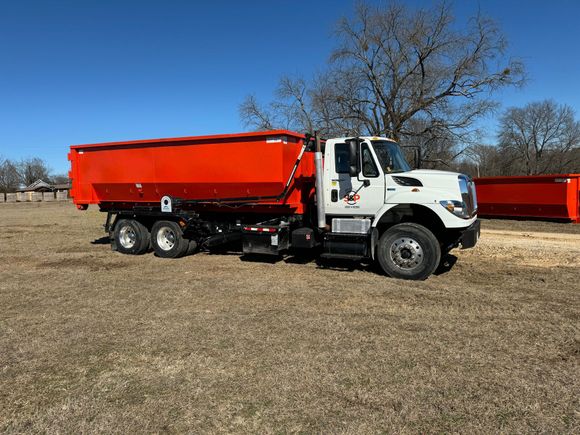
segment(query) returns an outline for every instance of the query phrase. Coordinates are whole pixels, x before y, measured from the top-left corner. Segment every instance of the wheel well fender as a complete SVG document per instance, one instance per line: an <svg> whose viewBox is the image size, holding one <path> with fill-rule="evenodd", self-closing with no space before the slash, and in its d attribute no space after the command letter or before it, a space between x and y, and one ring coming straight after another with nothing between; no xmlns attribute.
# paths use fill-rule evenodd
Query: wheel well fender
<svg viewBox="0 0 580 435"><path fill-rule="evenodd" d="M391 205L387 204L385 206L373 223L373 227L377 228L380 237L384 231L396 224L410 222L422 225L431 231L437 237L445 231L445 226L442 220L435 211L425 205L417 204L395 204Z"/></svg>

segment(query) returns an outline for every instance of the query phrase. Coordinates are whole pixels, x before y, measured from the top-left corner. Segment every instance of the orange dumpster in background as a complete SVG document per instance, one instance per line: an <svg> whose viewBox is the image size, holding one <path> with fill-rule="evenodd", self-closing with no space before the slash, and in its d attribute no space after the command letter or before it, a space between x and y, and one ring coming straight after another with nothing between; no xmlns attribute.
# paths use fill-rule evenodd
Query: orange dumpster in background
<svg viewBox="0 0 580 435"><path fill-rule="evenodd" d="M476 178L475 182L480 216L530 218L563 220L580 223L580 212L579 208L580 196L580 174L561 174L557 175L493 177Z"/></svg>

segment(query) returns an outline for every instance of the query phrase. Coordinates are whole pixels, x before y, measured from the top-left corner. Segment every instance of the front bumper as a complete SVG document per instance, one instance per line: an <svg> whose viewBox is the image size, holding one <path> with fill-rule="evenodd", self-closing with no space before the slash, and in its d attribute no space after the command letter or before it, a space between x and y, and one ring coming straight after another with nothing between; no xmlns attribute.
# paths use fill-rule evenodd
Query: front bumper
<svg viewBox="0 0 580 435"><path fill-rule="evenodd" d="M466 249L474 247L479 239L480 235L480 222L478 218L473 224L468 227L462 232L460 240L461 245L461 249Z"/></svg>

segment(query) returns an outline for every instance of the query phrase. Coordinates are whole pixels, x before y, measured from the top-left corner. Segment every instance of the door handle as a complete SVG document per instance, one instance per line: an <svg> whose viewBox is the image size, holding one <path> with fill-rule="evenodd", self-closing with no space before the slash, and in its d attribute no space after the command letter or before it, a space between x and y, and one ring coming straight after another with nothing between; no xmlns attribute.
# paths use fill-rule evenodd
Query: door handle
<svg viewBox="0 0 580 435"><path fill-rule="evenodd" d="M337 202L338 200L338 190L336 189L332 189L331 192L331 202Z"/></svg>

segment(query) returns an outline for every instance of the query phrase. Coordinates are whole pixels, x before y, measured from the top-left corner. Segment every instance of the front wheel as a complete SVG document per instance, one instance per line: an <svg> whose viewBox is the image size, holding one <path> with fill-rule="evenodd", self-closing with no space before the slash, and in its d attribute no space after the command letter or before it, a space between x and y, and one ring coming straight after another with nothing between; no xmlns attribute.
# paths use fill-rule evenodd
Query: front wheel
<svg viewBox="0 0 580 435"><path fill-rule="evenodd" d="M384 232L378 243L377 255L379 263L385 273L390 276L396 278L414 280L424 280L435 271L439 264L441 257L441 249L438 241L431 231L420 225L412 223L404 223L395 225Z"/></svg>
<svg viewBox="0 0 580 435"><path fill-rule="evenodd" d="M171 221L158 221L153 225L151 233L151 241L155 254L163 258L177 258L181 257L187 253L189 245L189 240L183 238L183 232L178 223Z"/></svg>

